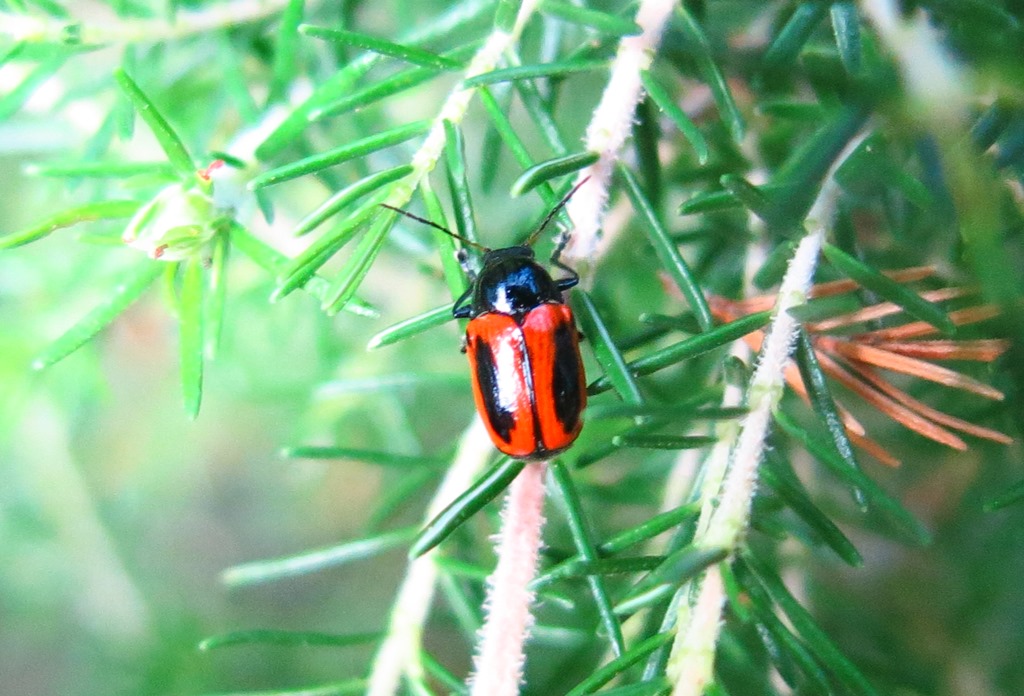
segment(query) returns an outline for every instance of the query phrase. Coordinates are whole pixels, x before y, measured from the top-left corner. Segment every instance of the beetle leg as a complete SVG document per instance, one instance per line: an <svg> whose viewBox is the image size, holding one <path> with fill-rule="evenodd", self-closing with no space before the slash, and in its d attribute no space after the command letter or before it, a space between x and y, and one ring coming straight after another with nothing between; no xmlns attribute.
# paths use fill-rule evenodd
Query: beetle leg
<svg viewBox="0 0 1024 696"><path fill-rule="evenodd" d="M454 318L470 318L471 306L468 302L473 291L473 285L471 284L467 289L454 303L452 313Z"/></svg>
<svg viewBox="0 0 1024 696"><path fill-rule="evenodd" d="M463 335L461 339L460 346L460 352L464 354L467 352L468 344L467 336Z"/></svg>
<svg viewBox="0 0 1024 696"><path fill-rule="evenodd" d="M559 291L565 291L577 285L579 281L579 274L573 269L561 262L560 257L569 240L569 236L566 231L562 231L557 235L555 240L556 244L550 260L551 264L569 274L569 276L556 281Z"/></svg>

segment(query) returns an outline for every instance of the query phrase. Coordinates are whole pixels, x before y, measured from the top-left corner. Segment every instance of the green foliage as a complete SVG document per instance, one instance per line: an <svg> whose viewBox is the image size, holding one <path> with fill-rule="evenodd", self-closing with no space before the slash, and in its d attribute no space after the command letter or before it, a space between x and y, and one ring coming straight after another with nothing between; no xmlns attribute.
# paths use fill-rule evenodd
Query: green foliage
<svg viewBox="0 0 1024 696"><path fill-rule="evenodd" d="M928 18L899 45L922 48L910 64L855 1L677 2L651 63L630 76L646 94L625 129L621 159L583 142L622 41L637 39L636 3L545 0L493 67L474 62L494 32L514 33L521 4L513 0L339 2L219 0L72 3L0 2L0 206L0 537L0 692L44 694L364 693L408 556L436 559L438 597L403 693L462 693L479 626L501 495L525 464L499 457L424 525L425 509L474 414L468 376L450 306L468 287L453 238L383 206L404 210L492 250L528 239L581 173L607 166L611 183L601 256L582 260L583 285L568 296L583 335L589 399L582 437L551 466L534 636L528 646L524 694L669 694L674 686L668 666L678 608L709 568L720 572L727 599L711 694L779 693L936 695L1024 693L1020 532L1024 517L1020 440L1024 419L1024 253L1020 187L1024 163L1024 38L1014 2L904 2L902 19ZM804 324L793 357L808 400L789 392L777 407L746 535L738 549L697 544L709 454L743 427L749 409L722 396L746 388L750 366L728 354L734 343L770 325L770 302L730 316L717 299L742 300L777 286L811 222L828 231L817 281L855 280L856 293L816 299L797 313ZM996 402L910 378L898 386L938 410L1016 438L1010 447L965 435L971 452L953 452L902 427L837 383L815 350L813 321L886 301L896 311L844 329L846 339L919 320L942 341L1006 338L1010 349L988 366L954 365L1006 394ZM899 282L885 272L923 264L973 293L946 301L921 298L941 281ZM847 409L904 467L883 469L843 420ZM835 217L807 220L832 172L839 191ZM542 261L571 222L562 209L536 243ZM960 323L965 308L992 306L984 323ZM914 90L919 79L941 97Z"/></svg>

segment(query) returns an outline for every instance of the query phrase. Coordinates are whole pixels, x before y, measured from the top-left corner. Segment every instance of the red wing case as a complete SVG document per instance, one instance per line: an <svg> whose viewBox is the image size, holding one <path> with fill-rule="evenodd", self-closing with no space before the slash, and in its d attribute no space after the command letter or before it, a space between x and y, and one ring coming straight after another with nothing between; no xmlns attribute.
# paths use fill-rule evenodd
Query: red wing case
<svg viewBox="0 0 1024 696"><path fill-rule="evenodd" d="M581 415L586 401L585 380L578 344L578 337L571 310L563 304L547 303L530 310L518 325L512 316L500 313L485 313L473 319L467 327L467 353L470 360L475 403L496 448L513 457L523 459L543 459L568 447L577 437L582 427Z"/></svg>
<svg viewBox="0 0 1024 696"><path fill-rule="evenodd" d="M498 313L485 313L471 320L467 327L467 354L470 361L474 399L478 410L496 447L504 453L516 458L530 458L537 450L531 389L527 372L522 368L526 361L526 347L522 330L510 315Z"/></svg>
<svg viewBox="0 0 1024 696"><path fill-rule="evenodd" d="M532 379L535 410L540 435L538 448L549 454L565 449L576 439L582 428L581 414L586 403L586 382L578 342L578 335L572 312L567 305L550 303L541 305L527 313L522 322L522 328L526 343Z"/></svg>

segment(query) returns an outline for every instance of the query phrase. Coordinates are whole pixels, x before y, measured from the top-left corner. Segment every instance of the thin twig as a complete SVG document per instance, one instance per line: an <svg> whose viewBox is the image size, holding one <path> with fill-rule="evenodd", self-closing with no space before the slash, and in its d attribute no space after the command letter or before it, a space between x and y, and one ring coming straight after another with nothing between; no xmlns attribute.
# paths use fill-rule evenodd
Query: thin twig
<svg viewBox="0 0 1024 696"><path fill-rule="evenodd" d="M564 254L566 260L577 264L581 262L592 263L598 254L599 238L608 199L612 171L621 154L622 147L631 133L636 106L642 98L641 72L649 68L665 27L675 5L675 0L643 0L634 19L643 31L638 35L624 37L620 42L616 57L611 68L611 76L586 132L585 149L599 154L598 161L579 172L576 183L590 177L591 181L579 191L566 208L573 225L573 232Z"/></svg>
<svg viewBox="0 0 1024 696"><path fill-rule="evenodd" d="M747 389L747 405L750 411L743 423L729 461L729 468L706 529L698 530L693 544L703 548L723 548L735 551L749 524L750 510L758 479L758 470L766 445L773 411L784 391L786 371L799 323L790 313L791 309L807 302L825 232L833 217L839 190L831 175L835 169L862 140L863 135L851 141L836 161L806 221L808 232L801 240L789 265L777 298L773 319L764 342L758 363ZM724 588L717 568L712 568L699 579L699 589L692 602L680 602L676 636L668 667L668 674L674 684L672 696L700 696L713 678L714 656L725 598Z"/></svg>
<svg viewBox="0 0 1024 696"><path fill-rule="evenodd" d="M434 596L438 570L434 561L435 549L411 561L393 606L386 636L377 652L371 672L367 696L392 696L396 693L403 673L415 678L422 676L422 667L419 660L422 633ZM425 521L430 521L471 484L493 451L482 421L475 417L462 438L457 455L426 511Z"/></svg>
<svg viewBox="0 0 1024 696"><path fill-rule="evenodd" d="M636 22L643 30L639 36L624 37L620 43L609 81L587 131L586 149L601 154L598 162L580 172L575 184L579 189L565 207L574 227L563 259L575 265L584 262L592 267L605 248L598 248L597 231L603 223L611 171L631 130L636 106L642 95L640 73L649 66L665 25L674 5L673 0L644 0L637 11ZM526 589L536 569L536 555L540 542L540 505L543 499L543 488L536 470L524 482L529 466L513 485L501 534L502 544L498 549L499 559L488 600L491 610L487 617L472 684L474 696L489 696L517 693L524 657L522 651L530 622L529 605L532 596ZM514 518L525 516L537 524L536 528L525 525L510 526ZM527 548L534 544L532 566L527 574ZM530 517L526 506L538 505L536 517ZM580 185L589 177L594 178L584 186Z"/></svg>
<svg viewBox="0 0 1024 696"><path fill-rule="evenodd" d="M525 642L533 620L530 608L535 594L528 587L536 575L543 522L544 476L548 464L541 462L529 464L511 484L506 500L497 552L498 563L488 582L488 591L485 606L487 613L481 633L478 653L474 661L474 671L470 681L472 696L514 696L518 693L523 670Z"/></svg>
<svg viewBox="0 0 1024 696"><path fill-rule="evenodd" d="M430 552L413 561L410 565L393 608L387 636L379 650L371 672L368 696L391 696L395 694L403 673L415 678L422 674L419 658L422 634L436 585L437 571ZM446 98L425 140L412 158L413 171L393 188L385 203L398 208L404 207L421 181L436 165L443 151L446 140L444 122L461 123L475 90L462 88L460 82ZM427 521L431 519L472 483L472 479L493 449L488 436L479 418L475 418L463 437L458 456L427 512ZM526 23L536 9L537 0L523 0L513 28L510 32L494 30L472 59L464 74L465 79L493 70L506 49L516 42Z"/></svg>

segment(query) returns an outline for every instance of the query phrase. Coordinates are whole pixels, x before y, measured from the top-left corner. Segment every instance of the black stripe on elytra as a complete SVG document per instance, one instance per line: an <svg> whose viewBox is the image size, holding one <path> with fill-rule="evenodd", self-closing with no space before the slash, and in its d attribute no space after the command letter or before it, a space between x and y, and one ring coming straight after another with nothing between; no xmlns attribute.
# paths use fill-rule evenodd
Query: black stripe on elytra
<svg viewBox="0 0 1024 696"><path fill-rule="evenodd" d="M558 325L553 334L554 350L552 385L556 416L566 432L574 431L580 420L582 396L580 389L580 363L575 338L576 329L570 321Z"/></svg>
<svg viewBox="0 0 1024 696"><path fill-rule="evenodd" d="M500 407L499 378L491 349L486 341L478 339L473 344L476 366L476 376L483 399L489 424L495 433L506 443L511 443L511 434L515 424L515 414L511 411Z"/></svg>

